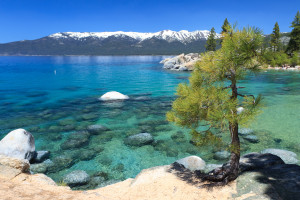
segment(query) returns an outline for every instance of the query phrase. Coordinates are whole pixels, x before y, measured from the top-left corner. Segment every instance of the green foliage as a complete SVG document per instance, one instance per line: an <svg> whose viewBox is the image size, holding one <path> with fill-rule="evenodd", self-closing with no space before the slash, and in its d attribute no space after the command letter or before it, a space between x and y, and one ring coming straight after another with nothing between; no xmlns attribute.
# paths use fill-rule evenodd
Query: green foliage
<svg viewBox="0 0 300 200"><path fill-rule="evenodd" d="M279 51L280 47L279 49L280 45L280 32L278 23L276 22L271 35L271 46L274 52L275 51Z"/></svg>
<svg viewBox="0 0 300 200"><path fill-rule="evenodd" d="M202 132L192 131L192 139L193 143L197 146L211 145L215 147L217 148L215 149L222 149L220 148L224 145L222 139L219 137L213 134L212 132L208 131Z"/></svg>
<svg viewBox="0 0 300 200"><path fill-rule="evenodd" d="M222 28L222 30L221 34L227 33L230 29L230 25L226 17L224 21L224 22L221 28Z"/></svg>
<svg viewBox="0 0 300 200"><path fill-rule="evenodd" d="M206 51L215 51L216 49L217 44L216 39L216 33L214 27L213 27L210 32L208 37L206 45L205 44Z"/></svg>
<svg viewBox="0 0 300 200"><path fill-rule="evenodd" d="M176 95L179 97L173 102L172 110L167 113L167 117L168 121L174 122L178 125L191 129L192 134L201 139L205 138L204 143L209 142L205 139L211 139L218 141L217 137L213 137L209 131L207 137L200 136L198 132L199 127L205 125L209 125L209 129L213 127L222 131L227 129L229 124L244 124L248 122L259 112L261 97L255 98L251 96L240 95L235 91L238 80L242 79L247 71L257 72L259 64L258 50L262 42L262 34L258 29L252 28L245 28L241 30L230 28L226 34L225 32L221 49L214 52L208 52L202 55L201 60L197 64L189 80L189 84L179 84ZM244 109L243 113L238 114L237 109L241 105ZM243 98L237 98L238 95ZM198 144L202 144L200 141Z"/></svg>
<svg viewBox="0 0 300 200"><path fill-rule="evenodd" d="M300 15L299 11L298 11L291 26L293 29L290 35L290 40L288 44L287 50L285 51L290 54L295 51L299 51L300 49Z"/></svg>
<svg viewBox="0 0 300 200"><path fill-rule="evenodd" d="M299 52L294 52L293 55L290 60L290 64L291 66L295 66L299 64L300 64L300 58L299 54L300 54Z"/></svg>
<svg viewBox="0 0 300 200"><path fill-rule="evenodd" d="M58 184L58 186L68 186L67 183L65 183L62 179Z"/></svg>
<svg viewBox="0 0 300 200"><path fill-rule="evenodd" d="M224 22L221 28L222 28L221 34L221 38L220 43L222 43L222 39L224 34L227 33L229 32L227 31L229 31L231 27L230 28L230 24L227 19L226 17L224 21Z"/></svg>
<svg viewBox="0 0 300 200"><path fill-rule="evenodd" d="M288 56L285 52L281 51L277 52L267 51L263 54L263 60L265 64L268 64L272 66L272 67L276 67L276 66L280 67L286 64L289 64L290 62L290 60Z"/></svg>

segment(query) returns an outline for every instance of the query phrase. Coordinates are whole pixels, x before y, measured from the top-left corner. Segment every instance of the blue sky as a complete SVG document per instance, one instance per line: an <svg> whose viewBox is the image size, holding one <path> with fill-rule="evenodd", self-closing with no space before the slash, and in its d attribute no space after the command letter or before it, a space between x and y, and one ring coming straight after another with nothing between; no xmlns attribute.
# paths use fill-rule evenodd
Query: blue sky
<svg viewBox="0 0 300 200"><path fill-rule="evenodd" d="M108 31L120 31L153 32L168 29L176 31L183 30L209 30L213 26L219 32L226 16L230 22L237 22L239 26L255 26L260 28L266 33L271 33L275 22L278 21L281 31L286 32L292 30L289 27L297 11L300 10L300 0L288 0L284 1L274 0L250 0L246 1L242 0L238 1L214 0L215 1L200 0L116 0L0 0L0 43L8 42L27 39L36 39L57 32L76 31L80 32L91 31L97 32Z"/></svg>

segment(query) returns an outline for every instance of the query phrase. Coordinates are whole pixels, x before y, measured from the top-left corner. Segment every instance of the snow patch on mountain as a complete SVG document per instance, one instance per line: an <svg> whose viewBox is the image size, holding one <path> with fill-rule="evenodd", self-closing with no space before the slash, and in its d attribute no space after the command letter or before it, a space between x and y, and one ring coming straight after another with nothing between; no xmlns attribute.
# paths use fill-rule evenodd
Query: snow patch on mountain
<svg viewBox="0 0 300 200"><path fill-rule="evenodd" d="M126 36L134 39L140 41L153 38L165 40L169 42L178 41L185 43L201 39L207 39L209 34L209 30L196 31L190 32L186 30L178 31L179 32L168 30L163 30L163 31L152 33L129 32L118 31L116 32L68 32L56 33L49 36L49 37L57 39L66 38L72 38L78 40L79 40L91 37L93 38L104 39L113 36L118 37L122 37ZM219 36L221 35L217 34L217 38L221 37Z"/></svg>

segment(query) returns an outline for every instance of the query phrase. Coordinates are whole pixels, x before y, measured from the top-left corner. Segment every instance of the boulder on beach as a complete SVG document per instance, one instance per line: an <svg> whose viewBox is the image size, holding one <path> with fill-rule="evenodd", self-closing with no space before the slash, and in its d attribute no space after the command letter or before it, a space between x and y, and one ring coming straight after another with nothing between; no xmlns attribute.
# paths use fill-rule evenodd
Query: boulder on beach
<svg viewBox="0 0 300 200"><path fill-rule="evenodd" d="M36 155L35 148L35 143L33 135L29 132L23 129L17 129L8 133L0 142L0 155L4 155L15 158L22 159L27 159L28 161L32 160L35 156Z"/></svg>
<svg viewBox="0 0 300 200"><path fill-rule="evenodd" d="M201 157L195 156L189 156L187 157L186 157L176 161L175 163L181 164L182 165L187 169L192 170L190 171L200 170L204 170L206 166L206 165L205 161L200 158Z"/></svg>
<svg viewBox="0 0 300 200"><path fill-rule="evenodd" d="M108 92L103 95L98 99L104 101L120 100L125 100L130 98L128 96L115 91L110 91L112 92Z"/></svg>

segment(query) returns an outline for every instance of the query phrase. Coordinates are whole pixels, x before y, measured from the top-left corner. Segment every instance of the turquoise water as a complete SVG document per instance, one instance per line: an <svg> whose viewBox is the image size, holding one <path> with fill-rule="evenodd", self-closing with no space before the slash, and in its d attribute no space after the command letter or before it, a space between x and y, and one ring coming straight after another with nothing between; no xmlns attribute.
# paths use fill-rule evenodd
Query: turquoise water
<svg viewBox="0 0 300 200"><path fill-rule="evenodd" d="M37 150L49 150L51 154L50 159L54 160L61 155L68 158L64 165L45 172L56 181L60 182L62 176L76 169L85 170L90 176L100 172L105 175L107 180L122 180L135 176L143 169L158 165L169 164L180 158L190 155L198 155L208 162L213 163L221 163L225 161L214 160L214 152L226 149L226 145L218 149L210 146L196 147L190 143L190 137L188 131L172 125L165 121L165 112L170 110L175 91L176 85L181 82L187 81L188 72L174 72L163 70L159 62L165 57L161 56L122 56L118 57L108 56L71 56L61 57L0 57L0 139L10 131L17 128L24 128L30 131L35 137ZM261 142L257 143L242 142L242 149L243 153L262 150L270 147L291 150L300 155L300 140L299 136L300 124L300 72L293 72L263 71L256 76L248 75L239 85L246 87L240 92L256 94L261 93L265 97L263 113L258 116L250 125ZM85 130L87 125L100 124L105 126L111 130L98 135L91 135L78 147L69 149L62 146L79 131ZM136 147L125 145L124 141L128 136L143 132L149 132L154 136L155 142L151 145ZM114 90L129 95L130 99L123 102L109 103L101 102L97 99L103 94ZM223 135L224 141L229 142L227 135ZM87 138L78 138L82 140Z"/></svg>

